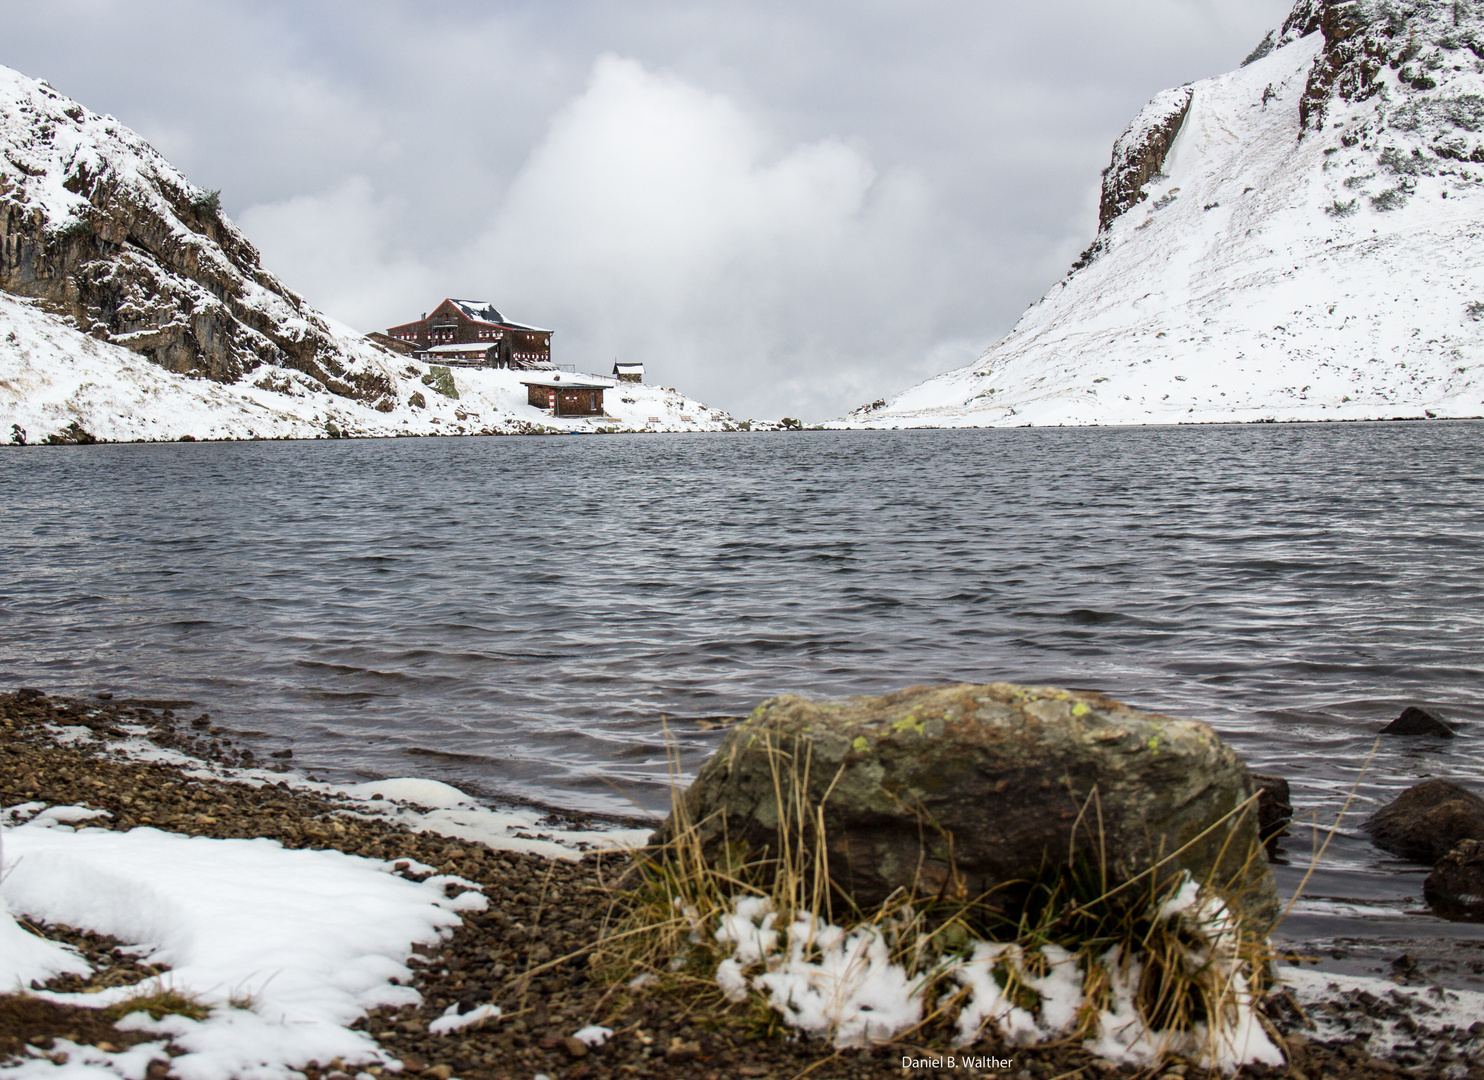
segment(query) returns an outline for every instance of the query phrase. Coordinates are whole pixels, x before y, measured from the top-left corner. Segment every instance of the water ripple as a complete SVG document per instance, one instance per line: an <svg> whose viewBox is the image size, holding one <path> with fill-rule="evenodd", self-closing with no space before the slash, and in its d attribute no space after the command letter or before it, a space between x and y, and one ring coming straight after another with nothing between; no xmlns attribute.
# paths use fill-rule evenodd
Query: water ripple
<svg viewBox="0 0 1484 1080"><path fill-rule="evenodd" d="M1427 774L1484 779L1484 530L1476 496L1484 478L1479 423L1109 429L363 441L23 448L0 453L0 684L196 699L216 715L294 743L296 761L332 776L427 774L495 796L618 813L664 808L668 733L691 770L721 737L715 718L742 715L773 694L851 695L922 683L1000 679L1094 687L1143 707L1210 721L1258 767L1290 776L1299 808L1332 818L1380 726L1412 701L1430 703L1465 724L1464 736L1440 747L1384 743L1359 793L1363 810ZM1396 894L1395 868L1358 835L1335 839L1323 894L1364 904Z"/></svg>

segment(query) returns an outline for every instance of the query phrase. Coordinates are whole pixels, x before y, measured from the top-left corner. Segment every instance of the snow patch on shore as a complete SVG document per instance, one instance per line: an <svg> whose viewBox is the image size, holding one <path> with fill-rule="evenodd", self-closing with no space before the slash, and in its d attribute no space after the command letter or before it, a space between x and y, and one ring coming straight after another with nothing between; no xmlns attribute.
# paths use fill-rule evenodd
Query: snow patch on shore
<svg viewBox="0 0 1484 1080"><path fill-rule="evenodd" d="M1388 1058L1416 1052L1435 1040L1451 1046L1459 1033L1464 1033L1484 1018L1484 992L1440 987L1407 987L1383 978L1341 974L1291 966L1279 967L1279 977L1316 1026L1312 1037L1318 1040L1349 1042L1359 1037L1365 1040L1366 1050L1377 1057ZM1346 997L1357 999L1338 1008L1331 1007Z"/></svg>
<svg viewBox="0 0 1484 1080"><path fill-rule="evenodd" d="M184 1080L208 1080L249 1075L258 1080L290 1080L310 1060L368 1064L389 1061L370 1036L348 1027L373 1007L420 1003L407 963L414 945L439 943L460 921L459 911L484 909L485 897L467 889L448 899L445 886L469 884L444 875L413 882L392 874L392 864L327 850L285 850L277 841L188 837L141 827L125 832L62 827L60 821L85 816L53 810L5 832L4 914L0 930L0 986L27 985L47 968L86 973L88 964L57 946L48 951L12 922L11 913L106 934L137 946L143 959L172 969L137 986L109 988L93 994L40 993L56 1002L95 1008L167 988L192 996L213 1010L203 1021L170 1015L157 1022L138 1012L121 1022L131 1029L159 1034L187 1052L173 1059L172 1074ZM100 1050L98 1068L70 1076L133 1076ZM38 1063L0 1069L0 1077L32 1076Z"/></svg>
<svg viewBox="0 0 1484 1080"><path fill-rule="evenodd" d="M131 760L162 763L180 769L184 775L261 787L283 784L294 790L349 800L343 813L406 825L411 829L487 845L493 849L575 861L593 850L620 850L645 846L652 830L592 823L587 828L554 826L547 811L520 807L491 808L449 784L423 778L403 777L350 785L311 780L298 773L218 765L153 743L144 724L122 724L131 737L107 743L109 750ZM92 729L75 725L48 725L49 732L63 744L96 746Z"/></svg>
<svg viewBox="0 0 1484 1080"><path fill-rule="evenodd" d="M648 841L650 829L617 828L610 830L571 828L558 829L542 823L547 814L537 810L487 808L455 787L441 782L414 778L399 778L350 786L316 785L305 782L305 786L323 789L360 801L360 812L408 825L414 829L485 844L497 850L517 851L538 856L574 860L589 850L643 847Z"/></svg>

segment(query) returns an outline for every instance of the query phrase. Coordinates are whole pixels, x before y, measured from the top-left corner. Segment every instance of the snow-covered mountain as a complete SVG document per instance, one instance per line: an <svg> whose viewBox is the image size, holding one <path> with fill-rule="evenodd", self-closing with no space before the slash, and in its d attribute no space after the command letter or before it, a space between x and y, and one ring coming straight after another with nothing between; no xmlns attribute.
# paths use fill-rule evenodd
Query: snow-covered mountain
<svg viewBox="0 0 1484 1080"><path fill-rule="evenodd" d="M1484 415L1484 4L1477 0L1300 0L1281 30L1271 33L1238 71L1161 93L1119 139L1104 179L1099 232L1073 270L1025 313L1011 332L972 365L937 376L886 401L863 407L829 426L870 427L1121 424Z"/></svg>
<svg viewBox="0 0 1484 1080"><path fill-rule="evenodd" d="M605 394L606 418L558 418L529 404L518 371L455 368L451 387L424 364L394 353L318 312L261 267L257 250L220 211L217 193L197 188L139 136L109 117L95 114L41 82L0 66L0 442L212 438L326 437L332 435L499 433L607 429L717 430L735 427L731 417L667 388L624 383Z"/></svg>

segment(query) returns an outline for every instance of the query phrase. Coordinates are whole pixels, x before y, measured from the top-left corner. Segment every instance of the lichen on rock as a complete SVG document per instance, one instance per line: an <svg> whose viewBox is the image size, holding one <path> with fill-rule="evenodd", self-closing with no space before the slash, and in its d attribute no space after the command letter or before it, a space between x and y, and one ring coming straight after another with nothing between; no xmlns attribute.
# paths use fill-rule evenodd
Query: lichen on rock
<svg viewBox="0 0 1484 1080"><path fill-rule="evenodd" d="M863 910L903 888L919 896L965 899L990 894L992 902L1011 911L1040 876L1076 862L1100 868L1111 888L1154 869L1150 877L1168 879L1187 871L1253 922L1268 925L1277 915L1276 890L1259 841L1253 782L1244 763L1206 724L1141 711L1094 692L999 684L912 688L880 697L816 702L790 695L770 699L732 729L684 795L684 807L654 837L663 846L681 821L694 823L701 843L720 861L758 859L800 839L783 835L792 806L807 806L821 814L831 883Z"/></svg>

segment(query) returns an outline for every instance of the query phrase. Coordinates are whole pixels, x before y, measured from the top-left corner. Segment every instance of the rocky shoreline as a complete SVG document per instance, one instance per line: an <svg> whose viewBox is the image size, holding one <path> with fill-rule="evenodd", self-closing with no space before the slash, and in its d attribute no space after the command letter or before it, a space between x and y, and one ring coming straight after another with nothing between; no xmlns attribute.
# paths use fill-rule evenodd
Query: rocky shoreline
<svg viewBox="0 0 1484 1080"><path fill-rule="evenodd" d="M507 851L354 814L350 801L281 784L213 778L170 764L130 759L117 749L130 728L148 727L153 742L230 766L264 765L209 718L178 719L166 701L81 701L25 692L0 696L0 804L86 805L113 815L95 824L123 831L142 825L200 837L268 837L289 848L327 848L404 865L398 872L419 879L431 872L454 874L479 884L490 903L487 911L466 913L449 941L412 959L421 1007L374 1011L358 1024L402 1063L401 1073L441 1080L662 1078L980 1076L1080 1080L1136 1071L1099 1060L1079 1046L1010 1047L981 1042L968 1058L945 1043L900 1042L867 1050L837 1051L826 1041L783 1037L753 1014L699 1015L686 1003L657 995L621 994L591 978L586 953L614 902L613 884L628 864L627 856L611 852L565 860ZM1316 1015L1320 1027L1307 1030L1297 1010L1278 1010L1290 1063L1279 1069L1248 1065L1239 1076L1380 1078L1402 1074L1403 1066L1366 1053L1365 1034L1389 1016L1417 1033L1404 1061L1407 1074L1484 1080L1484 1023L1430 1032L1420 1011L1370 993L1337 991ZM67 1036L124 1045L131 1040L87 1010L41 1005L33 997L0 996L0 1060ZM97 968L90 980L66 976L50 988L69 991L133 983L153 973L110 940L60 927L45 927L46 934L81 946ZM500 1016L446 1035L430 1033L429 1024L452 1009L461 1014L487 1002L500 1006ZM322 1061L303 1069L308 1080L384 1071ZM604 1046L589 1046L574 1034L592 1023L614 1031ZM1190 1078L1205 1072L1172 1062L1142 1075ZM152 1064L148 1080L168 1076L168 1061Z"/></svg>

